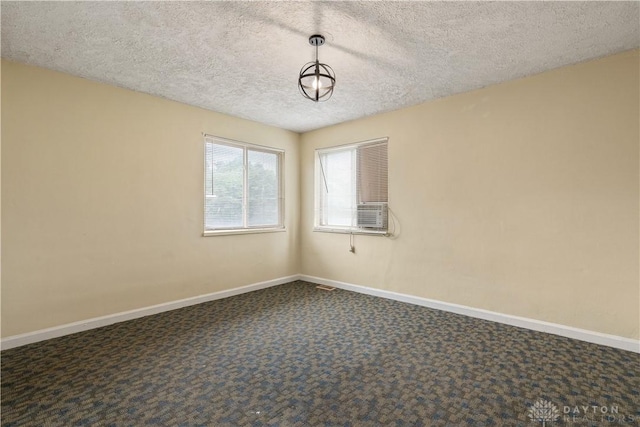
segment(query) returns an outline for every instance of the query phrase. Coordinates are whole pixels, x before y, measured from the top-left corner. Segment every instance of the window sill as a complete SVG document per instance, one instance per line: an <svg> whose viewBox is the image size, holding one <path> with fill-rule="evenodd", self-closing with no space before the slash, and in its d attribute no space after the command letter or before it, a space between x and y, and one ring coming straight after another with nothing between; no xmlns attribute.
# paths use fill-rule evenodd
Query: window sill
<svg viewBox="0 0 640 427"><path fill-rule="evenodd" d="M374 236L385 237L389 236L389 231L360 230L346 229L334 228L318 227L314 227L313 232L333 233L342 234L365 235L369 235Z"/></svg>
<svg viewBox="0 0 640 427"><path fill-rule="evenodd" d="M274 227L270 228L259 228L237 229L207 230L203 232L202 237L208 237L230 235L255 234L266 233L285 232L287 228L283 227Z"/></svg>

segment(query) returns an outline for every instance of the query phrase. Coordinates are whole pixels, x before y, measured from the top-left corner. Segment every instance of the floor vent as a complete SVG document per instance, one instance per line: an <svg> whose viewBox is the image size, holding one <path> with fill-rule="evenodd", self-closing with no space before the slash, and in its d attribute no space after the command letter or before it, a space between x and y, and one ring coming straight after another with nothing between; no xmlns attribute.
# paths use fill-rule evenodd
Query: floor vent
<svg viewBox="0 0 640 427"><path fill-rule="evenodd" d="M336 289L336 288L330 286L324 285L319 285L315 287L318 289L328 291L332 291Z"/></svg>

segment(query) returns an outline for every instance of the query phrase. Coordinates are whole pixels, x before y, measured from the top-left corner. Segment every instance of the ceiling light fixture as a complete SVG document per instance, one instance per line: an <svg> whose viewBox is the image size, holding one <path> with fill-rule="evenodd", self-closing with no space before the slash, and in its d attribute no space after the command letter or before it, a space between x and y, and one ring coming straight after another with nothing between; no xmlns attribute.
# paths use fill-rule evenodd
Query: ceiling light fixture
<svg viewBox="0 0 640 427"><path fill-rule="evenodd" d="M304 65L300 72L298 83L299 88L303 96L315 102L324 101L328 100L332 95L335 84L335 74L331 67L318 61L318 47L325 43L325 38L321 35L312 35L309 39L309 43L316 48L316 58L315 62L310 62Z"/></svg>

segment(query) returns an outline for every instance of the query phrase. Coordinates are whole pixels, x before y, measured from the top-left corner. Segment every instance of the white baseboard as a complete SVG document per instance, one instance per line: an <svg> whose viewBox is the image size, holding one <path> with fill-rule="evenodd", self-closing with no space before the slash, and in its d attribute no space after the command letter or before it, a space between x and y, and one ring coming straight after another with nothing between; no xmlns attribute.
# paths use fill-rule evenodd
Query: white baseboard
<svg viewBox="0 0 640 427"><path fill-rule="evenodd" d="M92 329L134 319L177 309L206 302L229 297L294 281L299 279L299 274L280 278L231 289L150 306L142 308L84 320L23 334L6 337L0 340L0 348L4 350L58 337Z"/></svg>
<svg viewBox="0 0 640 427"><path fill-rule="evenodd" d="M527 318L509 315L471 307L388 291L327 279L305 275L300 275L298 279L318 284L327 285L342 289L427 307L440 310L528 329L557 335L634 352L640 354L640 341L628 338L591 331L553 323Z"/></svg>
<svg viewBox="0 0 640 427"><path fill-rule="evenodd" d="M491 321L580 340L634 352L640 354L640 341L632 339L521 317L450 303L337 281L306 275L294 275L231 289L113 314L71 323L28 333L6 337L0 340L0 348L4 350L58 337L130 320L201 303L225 298L298 280L331 286L342 289L417 305Z"/></svg>

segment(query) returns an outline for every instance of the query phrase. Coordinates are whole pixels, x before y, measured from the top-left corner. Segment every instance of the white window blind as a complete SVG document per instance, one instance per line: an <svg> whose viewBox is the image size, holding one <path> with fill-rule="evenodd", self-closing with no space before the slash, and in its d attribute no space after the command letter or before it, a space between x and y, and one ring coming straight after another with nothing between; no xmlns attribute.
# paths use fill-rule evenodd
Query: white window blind
<svg viewBox="0 0 640 427"><path fill-rule="evenodd" d="M316 229L326 231L386 233L388 225L388 140L385 138L351 145L316 150Z"/></svg>
<svg viewBox="0 0 640 427"><path fill-rule="evenodd" d="M283 228L282 166L283 151L217 138L207 137L205 141L205 231Z"/></svg>
<svg viewBox="0 0 640 427"><path fill-rule="evenodd" d="M279 185L278 181L279 171L279 157L278 153L249 150L247 150L248 159L247 196L247 207L248 211L247 220L249 226L268 226L279 225Z"/></svg>

